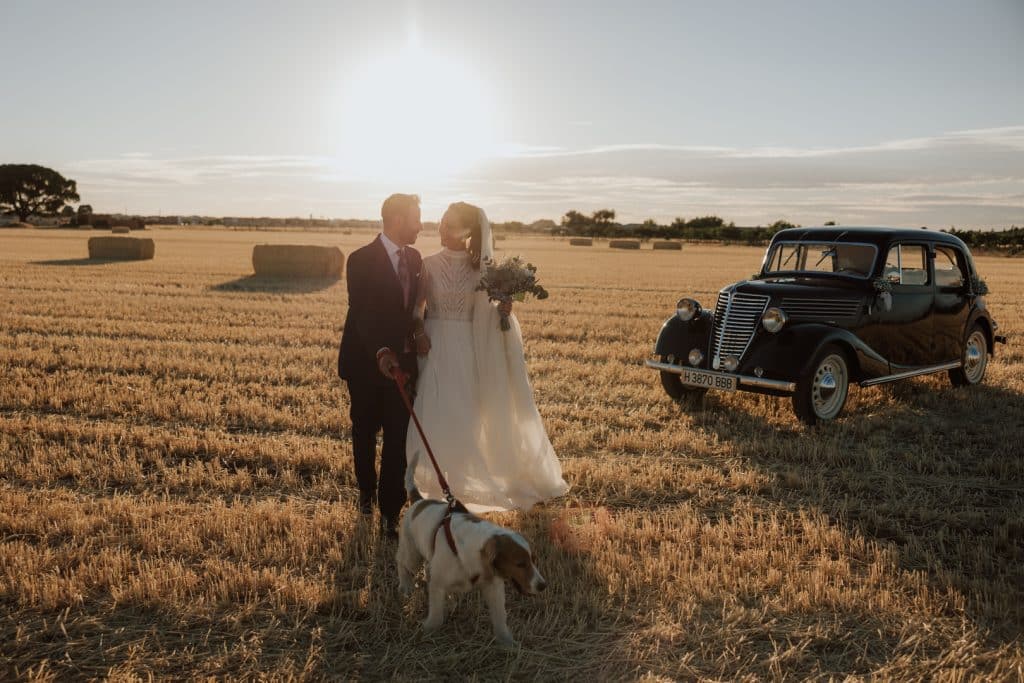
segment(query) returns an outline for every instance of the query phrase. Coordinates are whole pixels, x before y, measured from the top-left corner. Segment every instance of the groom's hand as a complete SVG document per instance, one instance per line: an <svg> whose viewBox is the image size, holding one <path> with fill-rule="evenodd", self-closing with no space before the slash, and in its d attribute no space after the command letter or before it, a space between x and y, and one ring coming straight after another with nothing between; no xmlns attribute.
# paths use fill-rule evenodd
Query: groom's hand
<svg viewBox="0 0 1024 683"><path fill-rule="evenodd" d="M500 313L506 317L510 315L512 310L512 303L509 299L508 301L501 301L497 307Z"/></svg>
<svg viewBox="0 0 1024 683"><path fill-rule="evenodd" d="M384 347L377 352L376 356L379 370L383 374L390 379L394 379L394 370L399 367L398 357L390 348Z"/></svg>

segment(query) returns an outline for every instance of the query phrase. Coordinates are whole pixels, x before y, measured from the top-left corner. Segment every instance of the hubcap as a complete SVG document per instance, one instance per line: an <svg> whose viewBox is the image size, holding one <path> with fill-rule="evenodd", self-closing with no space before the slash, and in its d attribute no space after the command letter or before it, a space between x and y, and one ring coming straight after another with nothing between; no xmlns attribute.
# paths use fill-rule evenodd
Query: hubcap
<svg viewBox="0 0 1024 683"><path fill-rule="evenodd" d="M975 330L968 338L964 353L963 368L964 373L968 380L972 384L977 384L983 379L987 363L987 348L986 341L982 332Z"/></svg>
<svg viewBox="0 0 1024 683"><path fill-rule="evenodd" d="M846 364L842 358L834 354L826 357L819 365L815 373L812 388L812 404L816 415L823 419L829 419L837 415L845 401L847 386Z"/></svg>

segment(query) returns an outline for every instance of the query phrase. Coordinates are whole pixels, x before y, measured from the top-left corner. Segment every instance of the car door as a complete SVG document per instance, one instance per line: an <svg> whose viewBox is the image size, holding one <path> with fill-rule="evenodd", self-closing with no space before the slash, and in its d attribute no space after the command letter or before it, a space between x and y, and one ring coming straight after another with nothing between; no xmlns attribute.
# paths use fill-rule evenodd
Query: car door
<svg viewBox="0 0 1024 683"><path fill-rule="evenodd" d="M875 319L872 346L890 362L892 373L902 369L930 365L934 356L933 321L934 294L929 263L929 249L927 243L903 242L892 244L887 252L883 278L891 285L891 305L887 308L879 305L873 312Z"/></svg>
<svg viewBox="0 0 1024 683"><path fill-rule="evenodd" d="M966 256L961 249L950 245L936 245L933 260L933 275L935 295L933 323L935 346L934 363L939 363L958 360L961 355L965 328L970 309L966 289L966 275L969 271Z"/></svg>

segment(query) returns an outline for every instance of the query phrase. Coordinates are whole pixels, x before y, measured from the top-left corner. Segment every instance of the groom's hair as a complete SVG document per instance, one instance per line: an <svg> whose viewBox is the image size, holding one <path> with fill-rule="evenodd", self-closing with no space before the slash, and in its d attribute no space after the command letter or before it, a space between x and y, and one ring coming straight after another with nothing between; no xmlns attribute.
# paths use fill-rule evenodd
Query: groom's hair
<svg viewBox="0 0 1024 683"><path fill-rule="evenodd" d="M418 207L420 203L420 199L418 195L396 193L389 196L383 203L381 209L381 215L383 223L387 225L394 223L398 219L404 219L413 207Z"/></svg>

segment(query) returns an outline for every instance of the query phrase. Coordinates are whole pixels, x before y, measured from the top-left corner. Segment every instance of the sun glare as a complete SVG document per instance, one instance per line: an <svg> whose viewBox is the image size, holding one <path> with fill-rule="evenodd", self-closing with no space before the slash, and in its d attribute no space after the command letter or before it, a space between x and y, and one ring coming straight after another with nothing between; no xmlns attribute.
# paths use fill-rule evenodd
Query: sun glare
<svg viewBox="0 0 1024 683"><path fill-rule="evenodd" d="M411 45L402 51L365 64L345 79L340 95L341 125L338 147L335 152L339 164L346 173L369 179L408 180L440 179L464 170L493 151L492 116L486 85L466 66Z"/></svg>

